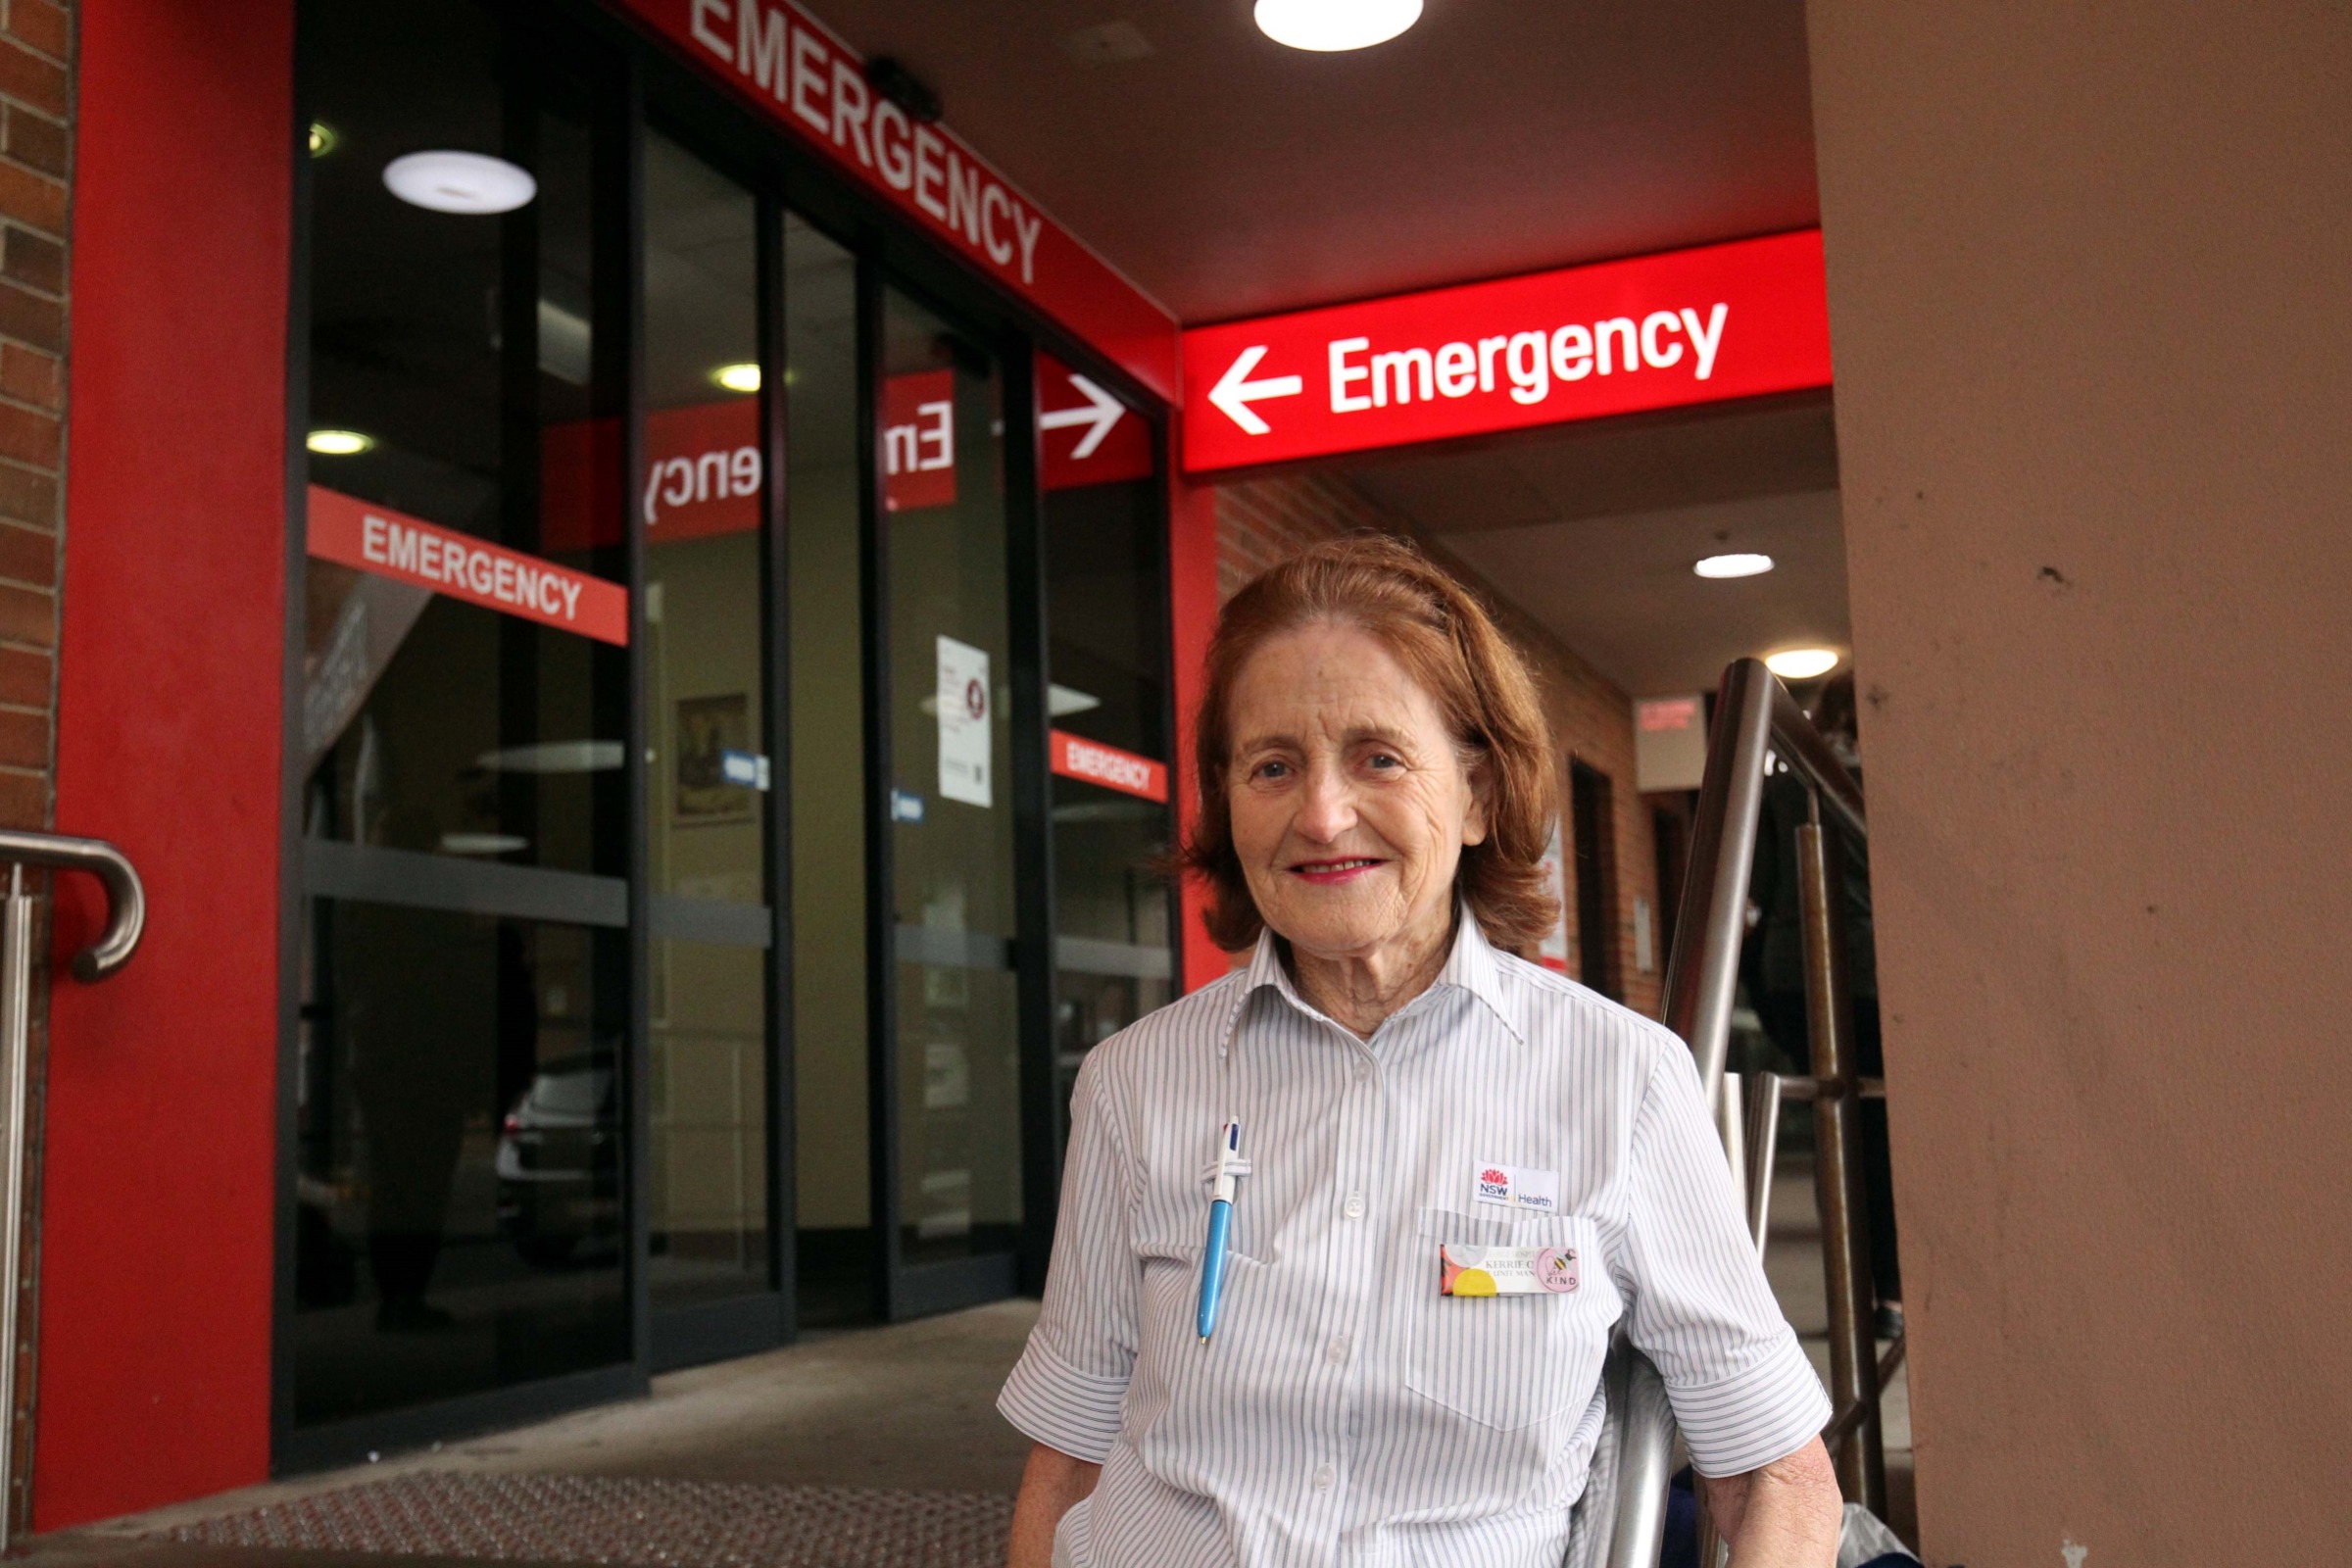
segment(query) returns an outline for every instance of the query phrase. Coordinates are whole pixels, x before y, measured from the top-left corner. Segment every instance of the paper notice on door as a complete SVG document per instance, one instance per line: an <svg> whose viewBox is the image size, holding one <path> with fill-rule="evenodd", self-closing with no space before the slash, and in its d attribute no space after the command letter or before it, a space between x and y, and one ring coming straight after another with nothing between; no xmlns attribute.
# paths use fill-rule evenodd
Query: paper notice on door
<svg viewBox="0 0 2352 1568"><path fill-rule="evenodd" d="M942 798L983 808L992 808L992 730L988 652L944 635L937 637L939 794Z"/></svg>

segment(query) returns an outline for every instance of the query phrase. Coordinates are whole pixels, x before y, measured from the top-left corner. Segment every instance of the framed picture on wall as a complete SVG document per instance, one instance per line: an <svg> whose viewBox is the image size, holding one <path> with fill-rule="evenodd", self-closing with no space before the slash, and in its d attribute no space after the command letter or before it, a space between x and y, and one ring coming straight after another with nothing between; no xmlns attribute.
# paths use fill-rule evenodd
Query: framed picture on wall
<svg viewBox="0 0 2352 1568"><path fill-rule="evenodd" d="M744 693L677 699L672 742L675 760L674 819L680 827L750 821L754 810L757 790L728 778L728 760L746 758L750 752L749 703Z"/></svg>

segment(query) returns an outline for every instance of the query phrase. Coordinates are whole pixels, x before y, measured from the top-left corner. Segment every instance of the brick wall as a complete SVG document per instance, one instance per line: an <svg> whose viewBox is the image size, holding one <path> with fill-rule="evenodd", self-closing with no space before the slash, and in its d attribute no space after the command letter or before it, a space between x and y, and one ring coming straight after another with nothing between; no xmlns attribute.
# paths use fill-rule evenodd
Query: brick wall
<svg viewBox="0 0 2352 1568"><path fill-rule="evenodd" d="M52 823L63 509L74 21L72 10L50 0L0 0L0 827L43 829ZM38 1225L48 1006L46 966L34 965L29 1058L23 1265L18 1296L16 1408L10 1411L15 1460L7 1503L14 1530L29 1527L40 1241ZM46 952L46 936L35 930L34 952Z"/></svg>
<svg viewBox="0 0 2352 1568"><path fill-rule="evenodd" d="M1478 589L1536 667L1561 758L1562 845L1569 846L1567 764L1579 760L1610 780L1612 801L1612 861L1616 876L1616 964L1626 1003L1652 1017L1659 1011L1664 951L1659 936L1654 845L1649 811L1636 788L1632 700L1585 662L1565 641L1522 612L1478 573L1436 540L1419 535L1408 520L1378 506L1340 474L1308 471L1215 485L1220 603L1264 569L1305 546L1354 530L1388 531L1414 538L1435 558ZM1569 847L1566 921L1570 973L1578 970L1573 847ZM1635 920L1640 908L1650 913L1652 968L1638 969Z"/></svg>
<svg viewBox="0 0 2352 1568"><path fill-rule="evenodd" d="M0 15L0 825L41 829L50 821L63 469L73 29L71 14L52 0L6 0Z"/></svg>

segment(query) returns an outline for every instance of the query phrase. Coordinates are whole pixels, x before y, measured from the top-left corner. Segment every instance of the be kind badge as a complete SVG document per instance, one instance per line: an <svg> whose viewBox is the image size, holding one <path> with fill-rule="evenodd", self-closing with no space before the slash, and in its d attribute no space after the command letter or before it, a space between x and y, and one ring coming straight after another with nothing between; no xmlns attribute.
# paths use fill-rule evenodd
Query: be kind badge
<svg viewBox="0 0 2352 1568"><path fill-rule="evenodd" d="M1580 1282L1578 1254L1573 1248L1486 1246L1446 1243L1441 1245L1441 1295L1451 1297L1485 1297L1530 1295L1562 1295L1576 1291Z"/></svg>

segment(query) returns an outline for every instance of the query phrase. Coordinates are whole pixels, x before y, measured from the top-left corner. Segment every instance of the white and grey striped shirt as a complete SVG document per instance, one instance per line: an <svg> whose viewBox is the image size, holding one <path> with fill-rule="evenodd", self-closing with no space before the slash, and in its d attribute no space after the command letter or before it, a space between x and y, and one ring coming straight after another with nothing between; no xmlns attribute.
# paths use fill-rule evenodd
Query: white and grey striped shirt
<svg viewBox="0 0 2352 1568"><path fill-rule="evenodd" d="M1465 910L1449 960L1432 988L1362 1041L1301 1001L1267 937L1246 969L1144 1018L1093 1052L1078 1078L1059 1220L1042 1316L998 1404L1034 1441L1103 1467L1097 1490L1062 1520L1054 1557L1076 1568L1310 1564L1558 1568L1602 1417L1598 1373L1617 1319L1660 1369L1697 1469L1713 1476L1747 1471L1797 1449L1830 1414L1827 1396L1771 1295L1745 1230L1689 1050L1665 1028L1489 945ZM1573 1247L1584 1265L1568 1294L1464 1298L1440 1295L1440 1243ZM1245 1158L1220 1314L1208 1345L1194 1328L1208 1198L1203 1176L1226 1119L1241 1121ZM1556 1172L1555 1206L1546 1214L1480 1198L1480 1174L1511 1166L1535 1197Z"/></svg>

